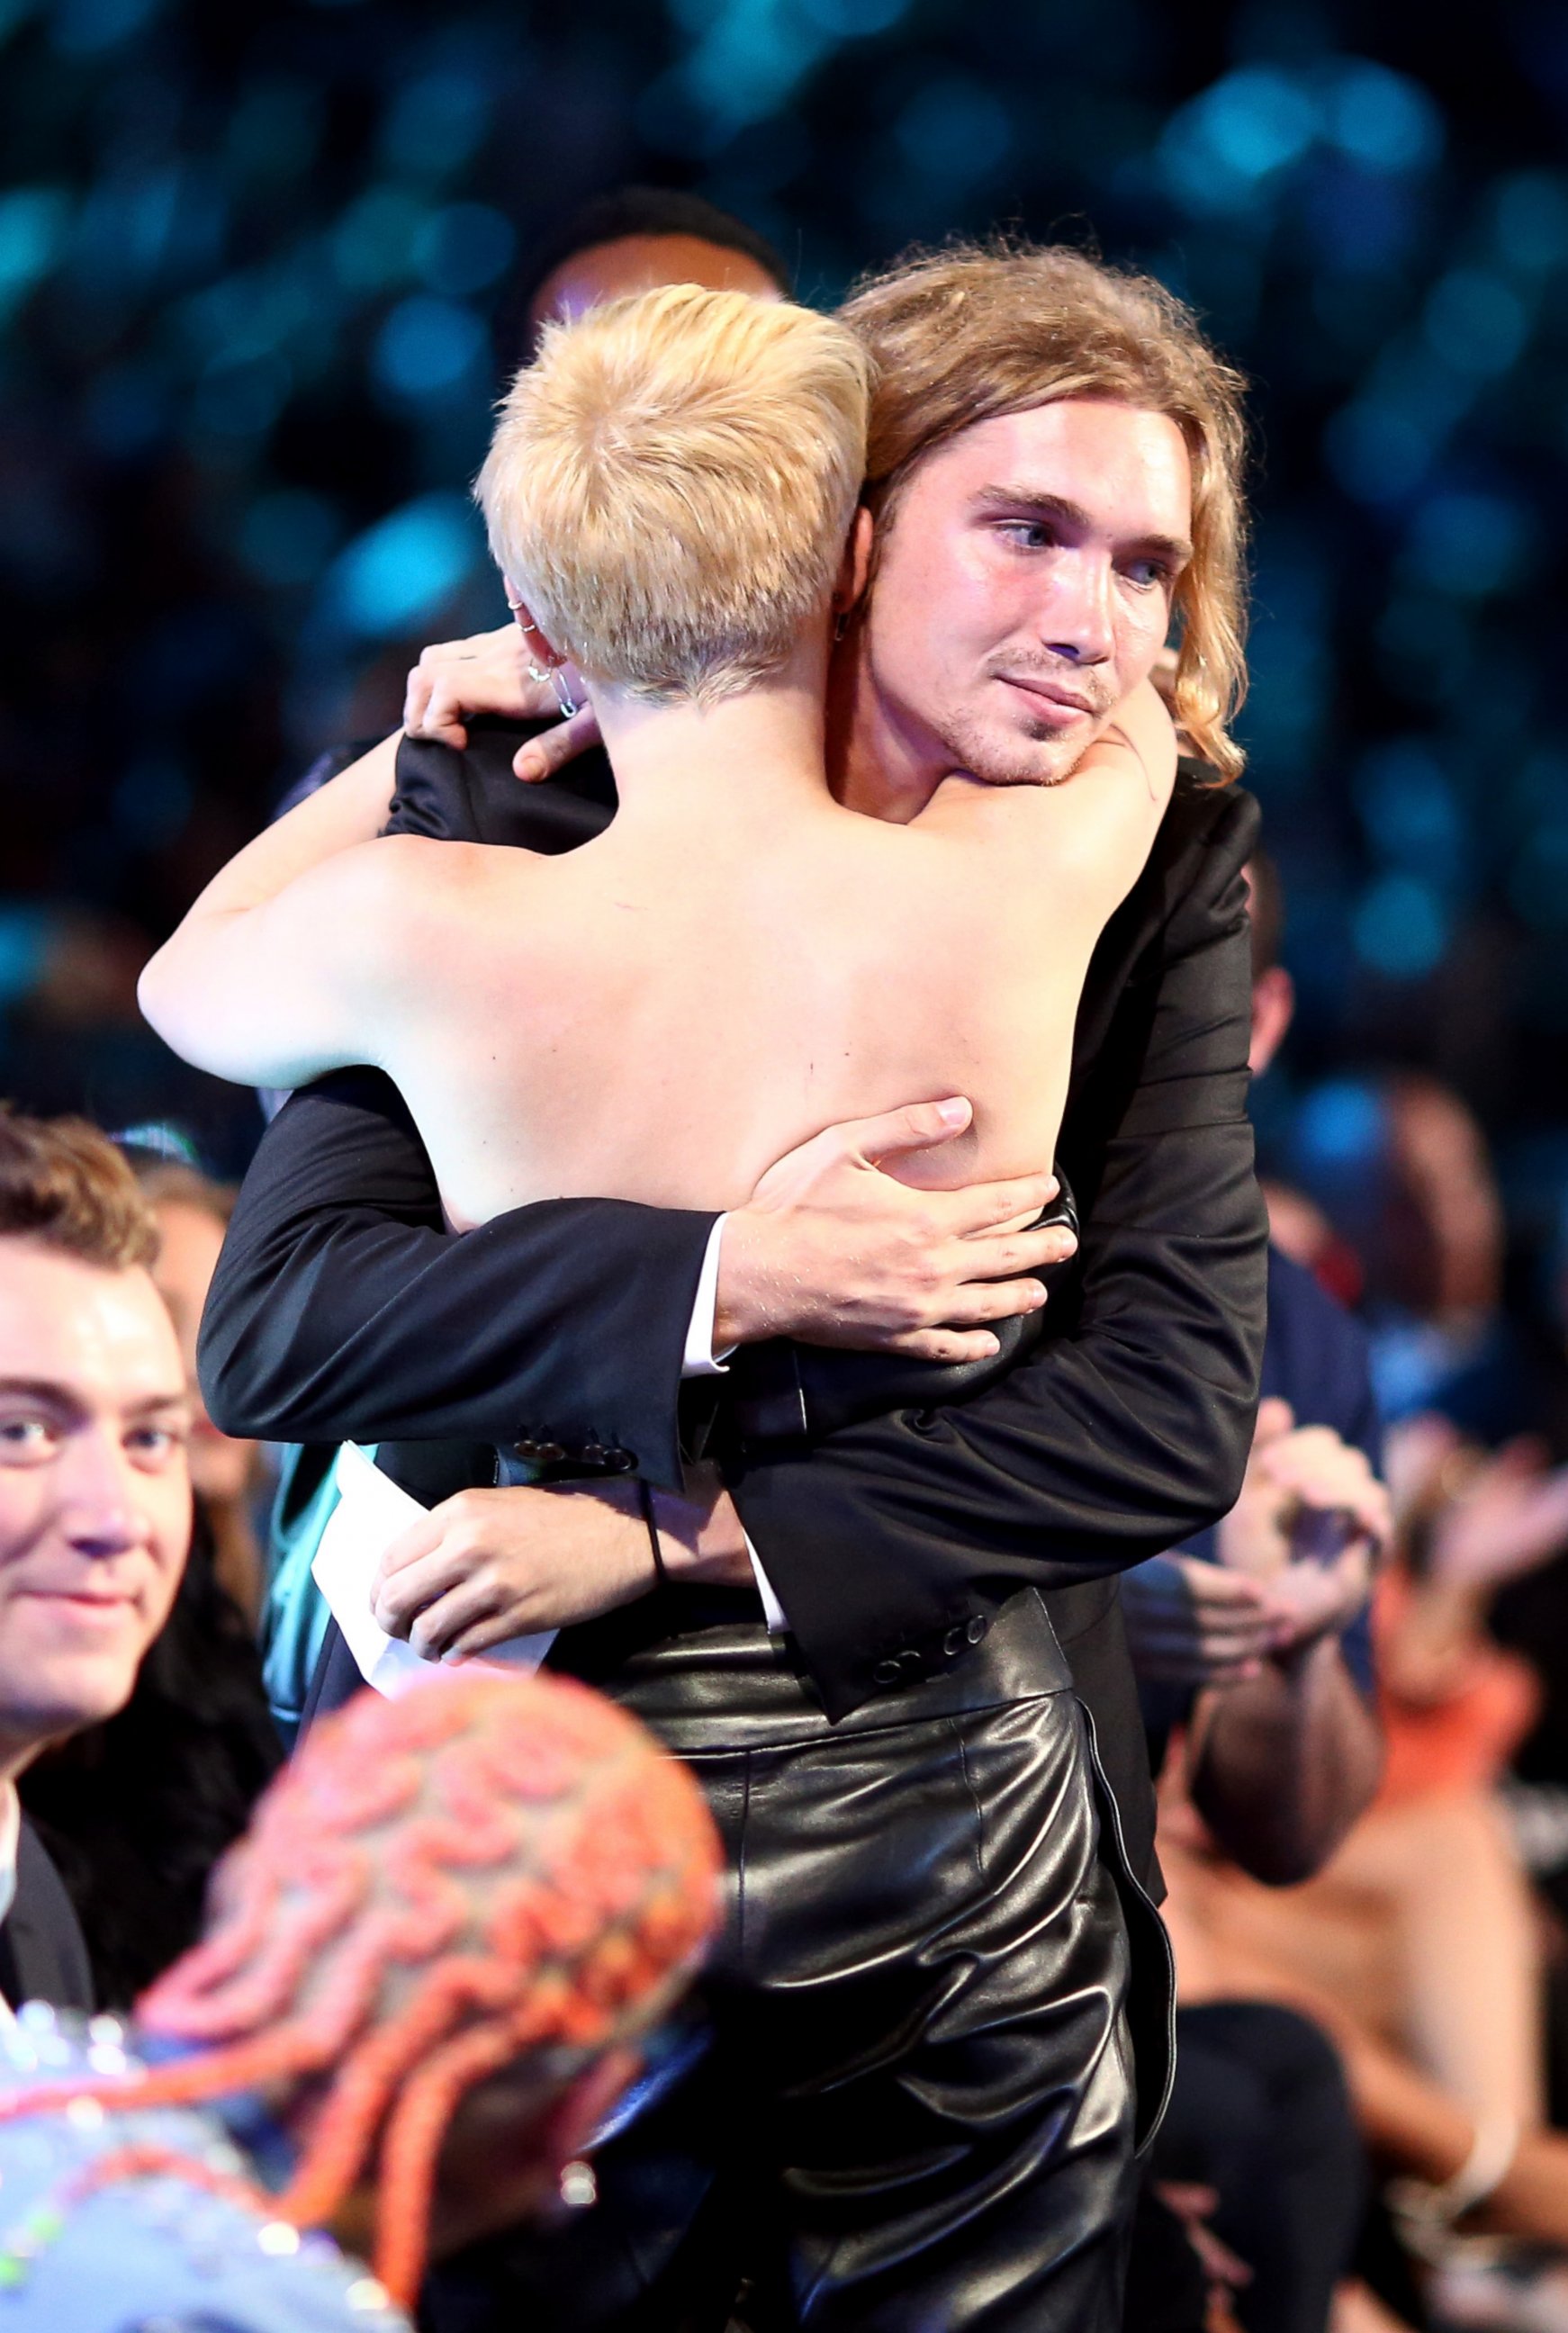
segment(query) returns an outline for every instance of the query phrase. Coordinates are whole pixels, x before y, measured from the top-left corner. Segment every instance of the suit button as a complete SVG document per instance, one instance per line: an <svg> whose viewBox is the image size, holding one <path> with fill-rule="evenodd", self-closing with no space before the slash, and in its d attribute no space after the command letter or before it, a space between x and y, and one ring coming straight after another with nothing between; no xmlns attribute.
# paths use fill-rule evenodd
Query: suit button
<svg viewBox="0 0 1568 2333"><path fill-rule="evenodd" d="M987 1632L988 1623L985 1617L976 1616L969 1620L965 1633L968 1643L972 1646L977 1645Z"/></svg>
<svg viewBox="0 0 1568 2333"><path fill-rule="evenodd" d="M901 1671L899 1660L890 1658L878 1663L872 1670L873 1682L881 1685L891 1685L901 1682Z"/></svg>
<svg viewBox="0 0 1568 2333"><path fill-rule="evenodd" d="M520 1461L532 1462L538 1458L542 1445L531 1438L520 1438L512 1445L514 1454Z"/></svg>
<svg viewBox="0 0 1568 2333"><path fill-rule="evenodd" d="M603 1452L602 1465L605 1472L615 1474L628 1474L634 1471L638 1463L635 1454L624 1448L611 1445Z"/></svg>
<svg viewBox="0 0 1568 2333"><path fill-rule="evenodd" d="M956 1658L966 1647L967 1640L967 1631L961 1627L954 1627L945 1636L942 1647L945 1656L949 1659Z"/></svg>

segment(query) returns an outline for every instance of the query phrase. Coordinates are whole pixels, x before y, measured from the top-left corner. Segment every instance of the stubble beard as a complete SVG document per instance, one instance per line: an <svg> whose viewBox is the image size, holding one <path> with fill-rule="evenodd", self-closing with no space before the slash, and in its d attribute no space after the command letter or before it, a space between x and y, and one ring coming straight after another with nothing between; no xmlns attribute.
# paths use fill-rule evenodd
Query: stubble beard
<svg viewBox="0 0 1568 2333"><path fill-rule="evenodd" d="M1066 781L1092 743L1095 728L1066 734L1051 728L1032 735L1027 725L1015 731L959 710L943 725L943 743L954 757L954 764L981 784L995 787L1029 785L1051 788Z"/></svg>

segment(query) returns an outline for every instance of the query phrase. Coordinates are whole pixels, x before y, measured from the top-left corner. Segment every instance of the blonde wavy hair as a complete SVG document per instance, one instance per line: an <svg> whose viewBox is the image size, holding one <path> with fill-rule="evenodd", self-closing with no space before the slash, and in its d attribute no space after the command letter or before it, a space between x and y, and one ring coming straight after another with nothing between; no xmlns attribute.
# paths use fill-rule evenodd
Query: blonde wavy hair
<svg viewBox="0 0 1568 2333"><path fill-rule="evenodd" d="M862 282L838 312L865 345L876 367L863 499L884 524L895 515L901 488L922 457L974 423L1069 398L1111 398L1166 414L1181 430L1192 462L1192 557L1174 591L1180 638L1174 692L1176 715L1198 752L1225 781L1238 775L1245 758L1227 731L1245 694L1245 545L1243 378L1206 341L1190 311L1154 279L1110 266L1071 248L999 241L917 254Z"/></svg>
<svg viewBox="0 0 1568 2333"><path fill-rule="evenodd" d="M864 471L871 363L860 341L844 324L792 304L678 284L609 303L544 331L535 360L515 376L476 486L495 559L553 645L592 677L649 703L708 702L750 686L786 660L807 621L828 606Z"/></svg>

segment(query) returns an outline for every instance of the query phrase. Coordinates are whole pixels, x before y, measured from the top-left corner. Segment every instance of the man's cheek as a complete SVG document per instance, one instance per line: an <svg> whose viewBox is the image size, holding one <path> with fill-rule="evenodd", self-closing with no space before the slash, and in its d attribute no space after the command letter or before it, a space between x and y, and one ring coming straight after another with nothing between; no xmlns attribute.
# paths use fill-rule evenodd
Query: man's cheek
<svg viewBox="0 0 1568 2333"><path fill-rule="evenodd" d="M45 1606L26 1601L0 1608L0 1704L23 1724L29 1714L47 1730L74 1730L116 1714L129 1700L149 1637L130 1619L111 1637L106 1633L96 1642L69 1643L50 1621Z"/></svg>

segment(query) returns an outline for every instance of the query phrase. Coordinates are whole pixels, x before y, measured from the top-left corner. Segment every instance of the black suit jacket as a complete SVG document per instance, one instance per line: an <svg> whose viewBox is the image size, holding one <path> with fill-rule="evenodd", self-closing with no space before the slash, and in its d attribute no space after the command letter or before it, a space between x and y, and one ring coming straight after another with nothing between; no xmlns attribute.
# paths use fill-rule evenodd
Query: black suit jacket
<svg viewBox="0 0 1568 2333"><path fill-rule="evenodd" d="M1060 1154L1078 1196L1084 1226L1076 1279L1052 1295L1052 1336L1005 1379L961 1404L903 1410L740 1466L734 1494L827 1707L834 1715L957 1656L967 1628L1026 1581L1053 1591L1053 1615L1098 1727L1138 1862L1151 1833L1141 1738L1116 1598L1105 1576L1177 1543L1233 1504L1249 1445L1264 1329L1266 1235L1246 1109L1250 974L1242 867L1256 836L1256 805L1185 770L1144 874L1101 937L1085 985ZM578 1199L523 1207L456 1240L445 1234L432 1172L400 1096L378 1071L332 1076L291 1099L264 1139L236 1208L202 1327L201 1376L213 1417L230 1433L299 1441L443 1439L564 1451L573 1464L634 1465L656 1483L679 1481L681 1355L712 1215ZM405 743L392 824L404 830L564 850L600 829L614 808L608 763L593 754L545 787L522 788L509 772L519 731L479 724L467 753Z"/></svg>
<svg viewBox="0 0 1568 2333"><path fill-rule="evenodd" d="M77 1915L59 1874L24 1816L19 1831L15 1891L12 1906L0 1928L0 1992L14 2009L31 2000L43 2001L57 2008L91 2011L94 2005L90 1962Z"/></svg>

